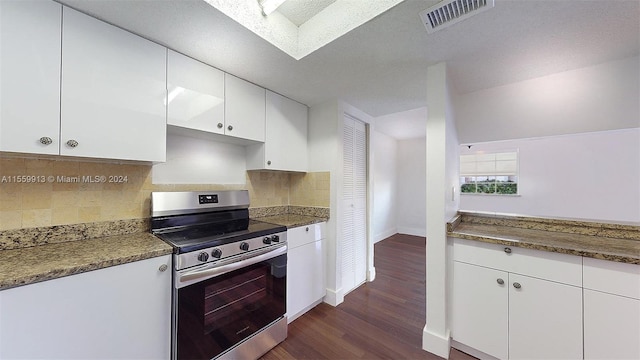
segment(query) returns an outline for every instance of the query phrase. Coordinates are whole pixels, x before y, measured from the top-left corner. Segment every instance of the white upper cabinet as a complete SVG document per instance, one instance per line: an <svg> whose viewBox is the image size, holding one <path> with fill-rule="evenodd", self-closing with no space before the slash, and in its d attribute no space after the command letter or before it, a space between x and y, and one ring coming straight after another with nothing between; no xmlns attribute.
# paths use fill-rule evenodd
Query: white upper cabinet
<svg viewBox="0 0 640 360"><path fill-rule="evenodd" d="M251 170L260 169L306 172L308 167L307 144L308 110L306 106L268 90L266 96L266 136L264 144L252 145L247 148L247 168Z"/></svg>
<svg viewBox="0 0 640 360"><path fill-rule="evenodd" d="M73 10L65 7L63 14L62 51L61 124L60 155L147 161L164 161L166 156L166 48L135 35Z"/></svg>
<svg viewBox="0 0 640 360"><path fill-rule="evenodd" d="M169 49L167 61L167 90L168 94L167 107L167 124L191 129L220 134L225 134L224 108L225 104L224 87L224 73L210 66L173 51Z"/></svg>
<svg viewBox="0 0 640 360"><path fill-rule="evenodd" d="M233 137L261 142L265 142L265 89L231 75L225 73L225 134Z"/></svg>
<svg viewBox="0 0 640 360"><path fill-rule="evenodd" d="M62 6L58 3L46 1L0 1L0 151L47 154L58 154L59 149L60 83L60 74L61 18Z"/></svg>

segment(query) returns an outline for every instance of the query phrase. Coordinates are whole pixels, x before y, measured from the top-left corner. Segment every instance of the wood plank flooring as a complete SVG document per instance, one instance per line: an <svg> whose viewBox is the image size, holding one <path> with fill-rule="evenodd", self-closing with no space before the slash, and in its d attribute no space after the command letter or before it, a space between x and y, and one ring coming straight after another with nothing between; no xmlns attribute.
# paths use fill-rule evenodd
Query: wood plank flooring
<svg viewBox="0 0 640 360"><path fill-rule="evenodd" d="M322 303L293 322L289 325L288 338L282 343L263 356L263 360L298 359L441 359L437 356L429 353L421 349L422 333L425 322L425 238L398 234L375 244L375 264L377 275L373 282L364 284L346 296L344 302L337 307ZM467 360L474 358L452 348L450 359Z"/></svg>

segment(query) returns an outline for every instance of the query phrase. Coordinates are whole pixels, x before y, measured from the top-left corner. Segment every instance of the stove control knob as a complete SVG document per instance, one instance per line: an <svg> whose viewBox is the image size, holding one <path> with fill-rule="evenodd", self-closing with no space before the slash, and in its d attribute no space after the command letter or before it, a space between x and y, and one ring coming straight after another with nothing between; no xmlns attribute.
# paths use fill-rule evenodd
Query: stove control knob
<svg viewBox="0 0 640 360"><path fill-rule="evenodd" d="M271 237L271 241L274 242L279 242L280 240L280 239L279 235L272 235Z"/></svg>
<svg viewBox="0 0 640 360"><path fill-rule="evenodd" d="M249 244L245 242L242 242L240 245L240 249L244 251L248 251L249 249Z"/></svg>
<svg viewBox="0 0 640 360"><path fill-rule="evenodd" d="M197 257L199 261L204 262L208 260L209 256L206 252L201 252Z"/></svg>
<svg viewBox="0 0 640 360"><path fill-rule="evenodd" d="M219 249L213 249L211 256L214 258L221 258L222 254L222 251Z"/></svg>
<svg viewBox="0 0 640 360"><path fill-rule="evenodd" d="M271 238L269 237L264 237L263 239L263 243L266 244L271 244Z"/></svg>

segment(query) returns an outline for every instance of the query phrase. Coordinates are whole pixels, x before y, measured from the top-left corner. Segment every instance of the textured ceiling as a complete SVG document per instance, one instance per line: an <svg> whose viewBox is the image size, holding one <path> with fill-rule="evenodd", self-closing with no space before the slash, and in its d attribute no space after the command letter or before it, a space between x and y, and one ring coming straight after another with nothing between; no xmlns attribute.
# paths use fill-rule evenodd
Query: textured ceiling
<svg viewBox="0 0 640 360"><path fill-rule="evenodd" d="M407 0L299 60L294 59L276 47L201 0L136 1L132 0L60 0L62 2L226 71L311 106L335 98L340 98L375 117L415 109L426 106L426 70L429 65L446 60L454 88L460 93L464 93L587 66L634 55L640 53L640 2L636 0L620 1L599 0L583 1L552 0L526 1L496 1L495 8L431 35L427 34L417 13L433 5L438 1Z"/></svg>

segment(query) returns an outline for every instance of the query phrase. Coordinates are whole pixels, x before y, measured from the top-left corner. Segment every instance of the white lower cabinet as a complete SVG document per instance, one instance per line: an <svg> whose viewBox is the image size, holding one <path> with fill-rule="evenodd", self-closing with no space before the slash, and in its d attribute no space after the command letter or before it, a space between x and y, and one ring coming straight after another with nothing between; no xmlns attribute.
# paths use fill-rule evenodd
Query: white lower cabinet
<svg viewBox="0 0 640 360"><path fill-rule="evenodd" d="M584 289L584 325L585 359L640 359L640 300L591 290Z"/></svg>
<svg viewBox="0 0 640 360"><path fill-rule="evenodd" d="M0 359L54 359L166 359L170 358L171 298L171 259L168 255L5 290L0 292Z"/></svg>
<svg viewBox="0 0 640 360"><path fill-rule="evenodd" d="M583 359L582 318L582 289L578 287L509 273L509 359Z"/></svg>
<svg viewBox="0 0 640 360"><path fill-rule="evenodd" d="M454 239L453 295L452 304L452 337L456 342L480 352L501 359L583 359L582 306L582 293L581 282L573 282L581 273L581 257L541 252L538 258L533 250L513 248ZM567 278L571 285L527 275L548 272L558 272L561 268L564 273L558 278ZM513 273L515 268L525 274ZM566 263L562 263L562 256L567 257Z"/></svg>
<svg viewBox="0 0 640 360"><path fill-rule="evenodd" d="M456 341L495 357L502 359L508 359L508 273L497 270L459 262L454 262L453 298L452 321L453 336Z"/></svg>
<svg viewBox="0 0 640 360"><path fill-rule="evenodd" d="M584 258L584 354L585 359L640 359L640 265L620 263L588 258Z"/></svg>
<svg viewBox="0 0 640 360"><path fill-rule="evenodd" d="M291 322L322 301L326 293L325 278L325 267L324 230L326 223L321 223L298 227L287 230L288 252L287 275L287 310L288 322Z"/></svg>

